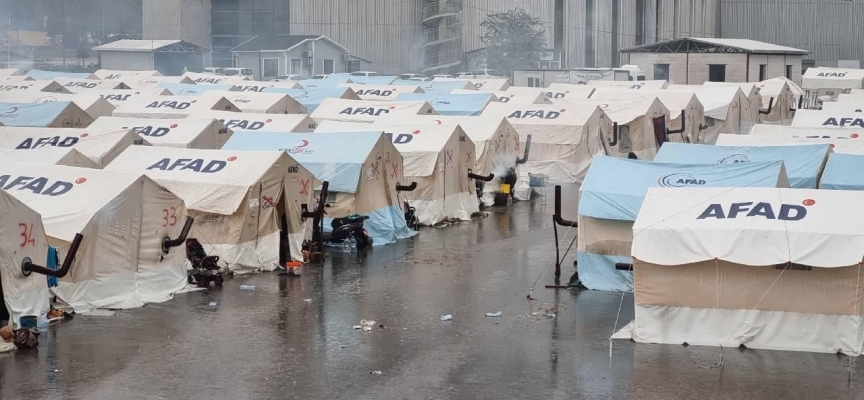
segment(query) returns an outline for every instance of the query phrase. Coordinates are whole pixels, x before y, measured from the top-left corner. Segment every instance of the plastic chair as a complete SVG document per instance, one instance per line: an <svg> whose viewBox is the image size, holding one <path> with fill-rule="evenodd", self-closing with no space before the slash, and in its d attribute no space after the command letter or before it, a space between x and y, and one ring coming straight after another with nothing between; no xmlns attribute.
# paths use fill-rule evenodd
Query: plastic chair
<svg viewBox="0 0 864 400"><path fill-rule="evenodd" d="M541 204L546 204L546 189L548 178L546 177L542 177L529 174L529 186L537 195L541 200Z"/></svg>

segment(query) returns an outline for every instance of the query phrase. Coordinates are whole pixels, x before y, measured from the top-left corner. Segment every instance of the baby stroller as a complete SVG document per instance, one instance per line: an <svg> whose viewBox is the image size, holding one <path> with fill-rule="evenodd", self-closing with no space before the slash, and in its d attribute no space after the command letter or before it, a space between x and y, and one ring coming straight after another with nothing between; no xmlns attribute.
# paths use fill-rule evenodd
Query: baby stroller
<svg viewBox="0 0 864 400"><path fill-rule="evenodd" d="M197 239L193 238L186 239L186 256L192 265L192 271L188 277L188 282L197 284L200 287L208 287L211 281L218 285L223 285L224 278L218 265L219 256L208 256L203 247Z"/></svg>

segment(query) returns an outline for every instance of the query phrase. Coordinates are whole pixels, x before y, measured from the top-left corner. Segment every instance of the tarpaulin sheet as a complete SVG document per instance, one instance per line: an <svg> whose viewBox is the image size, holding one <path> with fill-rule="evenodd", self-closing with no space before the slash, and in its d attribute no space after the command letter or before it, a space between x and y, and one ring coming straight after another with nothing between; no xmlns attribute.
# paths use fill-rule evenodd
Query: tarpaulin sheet
<svg viewBox="0 0 864 400"><path fill-rule="evenodd" d="M864 174L861 173L864 171L864 155L842 154L831 154L823 172L819 187L820 189L843 190L864 190Z"/></svg>
<svg viewBox="0 0 864 400"><path fill-rule="evenodd" d="M492 100L494 94L486 92L475 94L410 94L406 93L398 95L396 101L425 101L431 105L440 115L459 116L479 116Z"/></svg>

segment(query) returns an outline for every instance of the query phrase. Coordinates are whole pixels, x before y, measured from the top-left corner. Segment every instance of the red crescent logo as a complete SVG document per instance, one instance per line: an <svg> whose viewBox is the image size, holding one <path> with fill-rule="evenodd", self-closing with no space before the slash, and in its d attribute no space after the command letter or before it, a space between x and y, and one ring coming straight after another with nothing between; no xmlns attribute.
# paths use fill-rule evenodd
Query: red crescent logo
<svg viewBox="0 0 864 400"><path fill-rule="evenodd" d="M392 109L390 110L397 108L394 106L390 106L389 109Z"/></svg>
<svg viewBox="0 0 864 400"><path fill-rule="evenodd" d="M82 184L86 182L87 180L87 179L82 177L75 180L75 183L78 184Z"/></svg>
<svg viewBox="0 0 864 400"><path fill-rule="evenodd" d="M857 138L860 136L856 133L854 133L849 136L852 138Z"/></svg>
<svg viewBox="0 0 864 400"><path fill-rule="evenodd" d="M411 133L415 135L420 134L421 131L419 130L415 130Z"/></svg>
<svg viewBox="0 0 864 400"><path fill-rule="evenodd" d="M833 149L835 148L835 146L832 142L832 144L830 144L830 148Z"/></svg>
<svg viewBox="0 0 864 400"><path fill-rule="evenodd" d="M558 111L562 112L566 112L566 109L561 109Z"/></svg>
<svg viewBox="0 0 864 400"><path fill-rule="evenodd" d="M811 199L806 199L803 201L803 205L807 206L811 206L816 204L815 200Z"/></svg>
<svg viewBox="0 0 864 400"><path fill-rule="evenodd" d="M308 140L300 140L299 143L301 143L297 146L295 147L300 148L307 147L309 144Z"/></svg>
<svg viewBox="0 0 864 400"><path fill-rule="evenodd" d="M191 103L196 103L197 100L191 100L190 104Z"/></svg>
<svg viewBox="0 0 864 400"><path fill-rule="evenodd" d="M170 128L174 129L172 128L177 128L178 126L178 124L172 124L171 123Z"/></svg>
<svg viewBox="0 0 864 400"><path fill-rule="evenodd" d="M234 161L238 158L235 156L232 156L228 157L227 161Z"/></svg>
<svg viewBox="0 0 864 400"><path fill-rule="evenodd" d="M268 123L272 122L272 119L268 119L264 121L266 122L264 123Z"/></svg>
<svg viewBox="0 0 864 400"><path fill-rule="evenodd" d="M89 134L87 133L84 133L80 134L80 136L81 138L85 138L89 136Z"/></svg>
<svg viewBox="0 0 864 400"><path fill-rule="evenodd" d="M441 125L442 123L442 121L440 120L435 120L438 125Z"/></svg>

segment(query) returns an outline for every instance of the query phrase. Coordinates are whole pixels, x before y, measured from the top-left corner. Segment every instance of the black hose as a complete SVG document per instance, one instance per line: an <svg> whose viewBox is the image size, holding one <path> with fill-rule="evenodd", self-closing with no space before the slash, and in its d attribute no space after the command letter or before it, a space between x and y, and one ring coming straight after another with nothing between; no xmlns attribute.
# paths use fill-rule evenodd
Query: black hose
<svg viewBox="0 0 864 400"><path fill-rule="evenodd" d="M525 147L524 153L522 158L517 158L516 163L517 165L526 163L528 161L531 143L532 139L532 135L528 134L526 138Z"/></svg>
<svg viewBox="0 0 864 400"><path fill-rule="evenodd" d="M468 177L475 180L479 180L485 182L489 182L493 180L495 176L495 175L491 173L487 176L483 176L475 174L468 172Z"/></svg>
<svg viewBox="0 0 864 400"><path fill-rule="evenodd" d="M555 189L555 199L553 219L554 222L559 225L571 227L578 227L578 223L575 221L564 220L561 216L561 186L556 184Z"/></svg>
<svg viewBox="0 0 864 400"><path fill-rule="evenodd" d="M186 220L180 234L176 239L172 239L168 237L163 238L162 245L162 251L164 254L168 254L171 248L177 247L184 243L187 237L195 218L187 216Z"/></svg>
<svg viewBox="0 0 864 400"><path fill-rule="evenodd" d="M417 182L412 182L411 184L406 186L401 184L397 183L396 188L397 192L410 192L415 190L417 186Z"/></svg>

